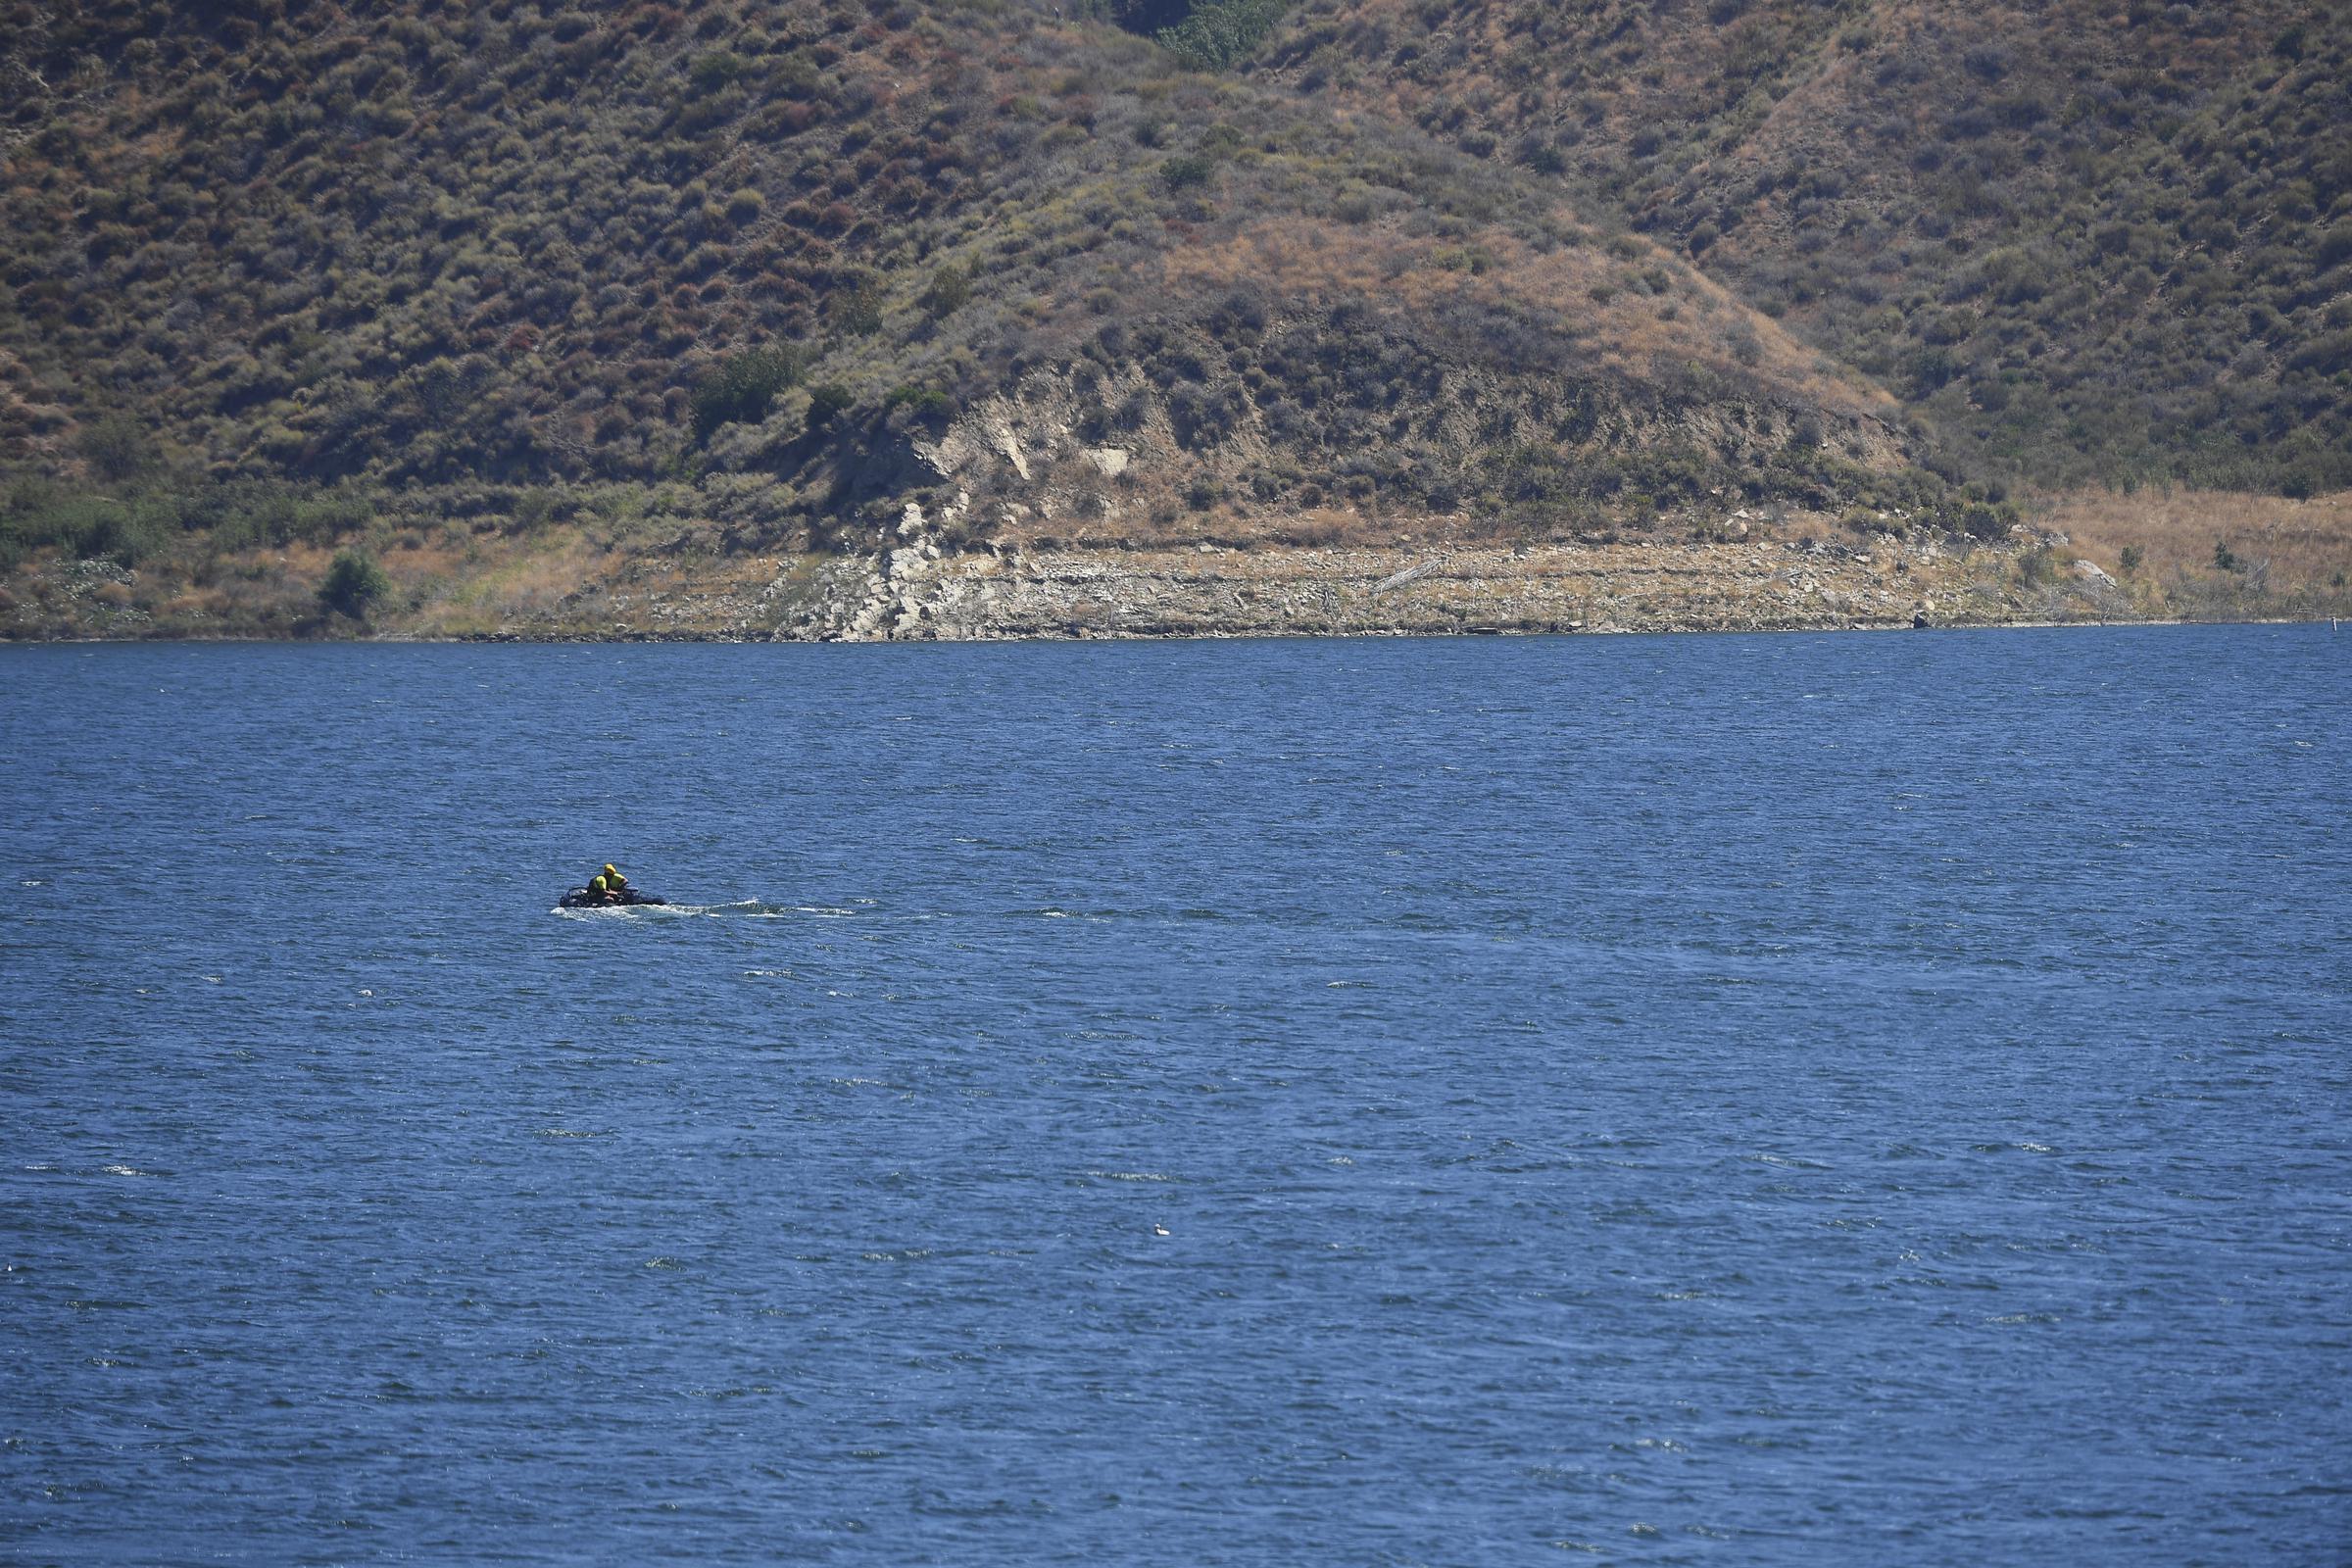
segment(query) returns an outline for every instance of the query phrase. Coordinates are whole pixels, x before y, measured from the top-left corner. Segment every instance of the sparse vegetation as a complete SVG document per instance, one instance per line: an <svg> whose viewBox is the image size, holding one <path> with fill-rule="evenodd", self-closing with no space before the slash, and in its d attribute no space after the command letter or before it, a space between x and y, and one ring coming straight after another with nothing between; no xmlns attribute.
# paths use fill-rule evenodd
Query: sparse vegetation
<svg viewBox="0 0 2352 1568"><path fill-rule="evenodd" d="M1663 243L1679 245L1764 313L1902 396L1970 474L2056 486L2181 483L2309 497L2352 486L2352 11L2264 3L2228 10L2132 6L2122 49L2104 16L2062 4L2023 16L1949 3L1919 9L1763 0L1710 9L1607 4L1532 10L1509 0L1466 0L1441 8L1328 7L1295 13L1253 58L1252 70L1374 113L1403 102L1423 128L1467 150L1519 148L1522 168L1553 156L1564 183Z"/></svg>
<svg viewBox="0 0 2352 1568"><path fill-rule="evenodd" d="M2352 21L2265 1L2241 12L2138 9L2130 51L2084 54L2063 6L2007 36L1971 11L1769 0L1710 8L1150 0L959 9L852 0L622 12L396 3L323 30L273 13L176 26L165 47L136 9L30 8L0 33L0 571L182 574L221 623L277 628L306 612L336 550L365 551L407 606L431 582L538 541L582 540L575 564L656 548L725 559L872 541L916 502L935 517L968 488L945 545L976 544L1044 490L1067 497L1094 540L1164 528L1332 540L1443 518L1456 533L1512 540L1722 536L1735 509L1797 509L1843 540L1925 536L2015 553L2046 486L2234 485L2321 503L2352 484L2352 167L2342 147ZM2289 575L2342 571L2216 519L2198 548L2115 563L2142 598L2184 580L2287 604ZM1084 427L1032 482L982 422L1051 406ZM915 452L979 452L947 483Z"/></svg>

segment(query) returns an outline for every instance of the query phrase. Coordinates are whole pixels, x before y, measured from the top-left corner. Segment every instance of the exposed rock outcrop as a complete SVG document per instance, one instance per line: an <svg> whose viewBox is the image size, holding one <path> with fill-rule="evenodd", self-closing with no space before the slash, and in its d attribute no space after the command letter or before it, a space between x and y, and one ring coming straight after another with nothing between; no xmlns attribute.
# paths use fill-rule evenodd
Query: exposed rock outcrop
<svg viewBox="0 0 2352 1568"><path fill-rule="evenodd" d="M832 563L813 575L772 630L778 638L855 640L1574 632L1765 629L1999 619L2018 611L1982 570L1931 543L1880 542L1869 548L1761 541L1746 544L1452 545L1434 547L1242 550L1200 544L1161 549L1002 550L955 557L917 546Z"/></svg>

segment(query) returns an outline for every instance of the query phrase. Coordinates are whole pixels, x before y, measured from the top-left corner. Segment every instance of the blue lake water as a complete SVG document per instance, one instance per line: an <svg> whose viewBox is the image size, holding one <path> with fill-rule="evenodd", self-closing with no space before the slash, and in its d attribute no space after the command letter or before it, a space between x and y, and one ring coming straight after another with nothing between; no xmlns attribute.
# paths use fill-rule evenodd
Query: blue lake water
<svg viewBox="0 0 2352 1568"><path fill-rule="evenodd" d="M2321 626L1740 637L921 647L67 647L0 649L0 1557L23 1563L817 1562L849 1564L2343 1563L2352 1528L2352 644ZM561 915L553 898L608 858L685 909Z"/></svg>

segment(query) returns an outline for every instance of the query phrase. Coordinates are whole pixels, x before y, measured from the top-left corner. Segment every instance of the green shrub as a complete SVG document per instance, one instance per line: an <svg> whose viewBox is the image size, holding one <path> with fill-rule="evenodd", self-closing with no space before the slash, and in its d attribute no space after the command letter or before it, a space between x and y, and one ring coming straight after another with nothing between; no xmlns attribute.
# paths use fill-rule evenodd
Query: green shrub
<svg viewBox="0 0 2352 1568"><path fill-rule="evenodd" d="M316 490L275 480L234 479L205 485L175 497L181 528L208 533L210 548L217 553L326 540L360 527L373 513L366 494L348 490Z"/></svg>
<svg viewBox="0 0 2352 1568"><path fill-rule="evenodd" d="M323 610L363 620L371 607L390 592L390 583L374 559L365 551L347 550L337 554L318 591L318 600Z"/></svg>
<svg viewBox="0 0 2352 1568"><path fill-rule="evenodd" d="M554 516L559 499L555 492L545 488L531 488L519 492L513 500L510 515L516 530L522 532L534 531L544 526Z"/></svg>
<svg viewBox="0 0 2352 1568"><path fill-rule="evenodd" d="M855 399L846 387L836 382L825 382L811 388L808 421L808 429L815 430L823 428L831 423L835 417L852 406Z"/></svg>
<svg viewBox="0 0 2352 1568"><path fill-rule="evenodd" d="M1228 69L1246 56L1272 31L1288 9L1289 0L1212 0L1192 10L1183 22L1156 34L1159 42L1195 69L1213 72Z"/></svg>
<svg viewBox="0 0 2352 1568"><path fill-rule="evenodd" d="M704 441L721 425L731 422L756 422L765 417L776 395L799 382L807 368L807 355L796 346L781 345L744 351L718 361L697 385L691 398L697 440Z"/></svg>
<svg viewBox="0 0 2352 1568"><path fill-rule="evenodd" d="M882 324L882 296L879 287L870 281L862 281L835 294L833 301L832 315L835 325L842 331L854 336L868 336L878 331Z"/></svg>
<svg viewBox="0 0 2352 1568"><path fill-rule="evenodd" d="M1214 169L1214 160L1200 154L1185 154L1166 160L1160 165L1159 174L1164 185L1172 192L1201 186L1207 182Z"/></svg>
<svg viewBox="0 0 2352 1568"><path fill-rule="evenodd" d="M935 270L928 286L916 303L933 318L943 318L962 308L972 297L972 285L969 272L961 267L950 265Z"/></svg>
<svg viewBox="0 0 2352 1568"><path fill-rule="evenodd" d="M76 439L76 448L99 479L115 484L138 477L156 462L154 442L146 427L139 421L125 416L113 416L81 428Z"/></svg>
<svg viewBox="0 0 2352 1568"><path fill-rule="evenodd" d="M1996 542L2006 537L2010 523L2010 515L2001 508L1981 503L1959 505L1944 520L1951 530L1984 542Z"/></svg>
<svg viewBox="0 0 2352 1568"><path fill-rule="evenodd" d="M2330 375L2352 367L2352 330L2343 330L2316 337L2290 356L2287 363L2290 369L2315 371L2323 375Z"/></svg>
<svg viewBox="0 0 2352 1568"><path fill-rule="evenodd" d="M906 408L913 417L935 426L943 426L953 418L955 410L953 401L946 393L936 388L918 388L908 385L901 385L892 389L885 399L885 409Z"/></svg>
<svg viewBox="0 0 2352 1568"><path fill-rule="evenodd" d="M746 71L746 63L741 57L725 51L714 51L698 56L690 63L689 80L696 93L705 95L716 92L735 81Z"/></svg>
<svg viewBox="0 0 2352 1568"><path fill-rule="evenodd" d="M40 479L19 484L0 504L0 552L19 562L39 549L54 548L74 560L111 560L130 567L164 551L175 532L179 514L172 497L146 492L123 499L75 492Z"/></svg>

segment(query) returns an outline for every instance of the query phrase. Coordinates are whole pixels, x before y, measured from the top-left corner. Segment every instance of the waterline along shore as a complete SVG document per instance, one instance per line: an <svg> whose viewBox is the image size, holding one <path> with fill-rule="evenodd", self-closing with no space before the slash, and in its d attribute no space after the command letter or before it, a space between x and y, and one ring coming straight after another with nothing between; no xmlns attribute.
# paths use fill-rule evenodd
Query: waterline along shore
<svg viewBox="0 0 2352 1568"><path fill-rule="evenodd" d="M193 563L32 562L0 580L0 635L13 640L275 638L507 640L858 641L1644 632L2326 618L2352 613L2345 498L2333 498L2298 532L2274 527L2271 544L2205 544L2208 560L2191 564L2192 544L2115 543L2130 530L2029 527L1998 543L1854 532L1801 523L1716 538L1526 542L1435 538L1305 546L1269 541L1011 540L947 551L915 532L860 552L802 554L616 548L579 528L446 542L399 532L338 552L313 545ZM328 610L319 593L334 557L358 548L379 564L381 592L357 614Z"/></svg>

